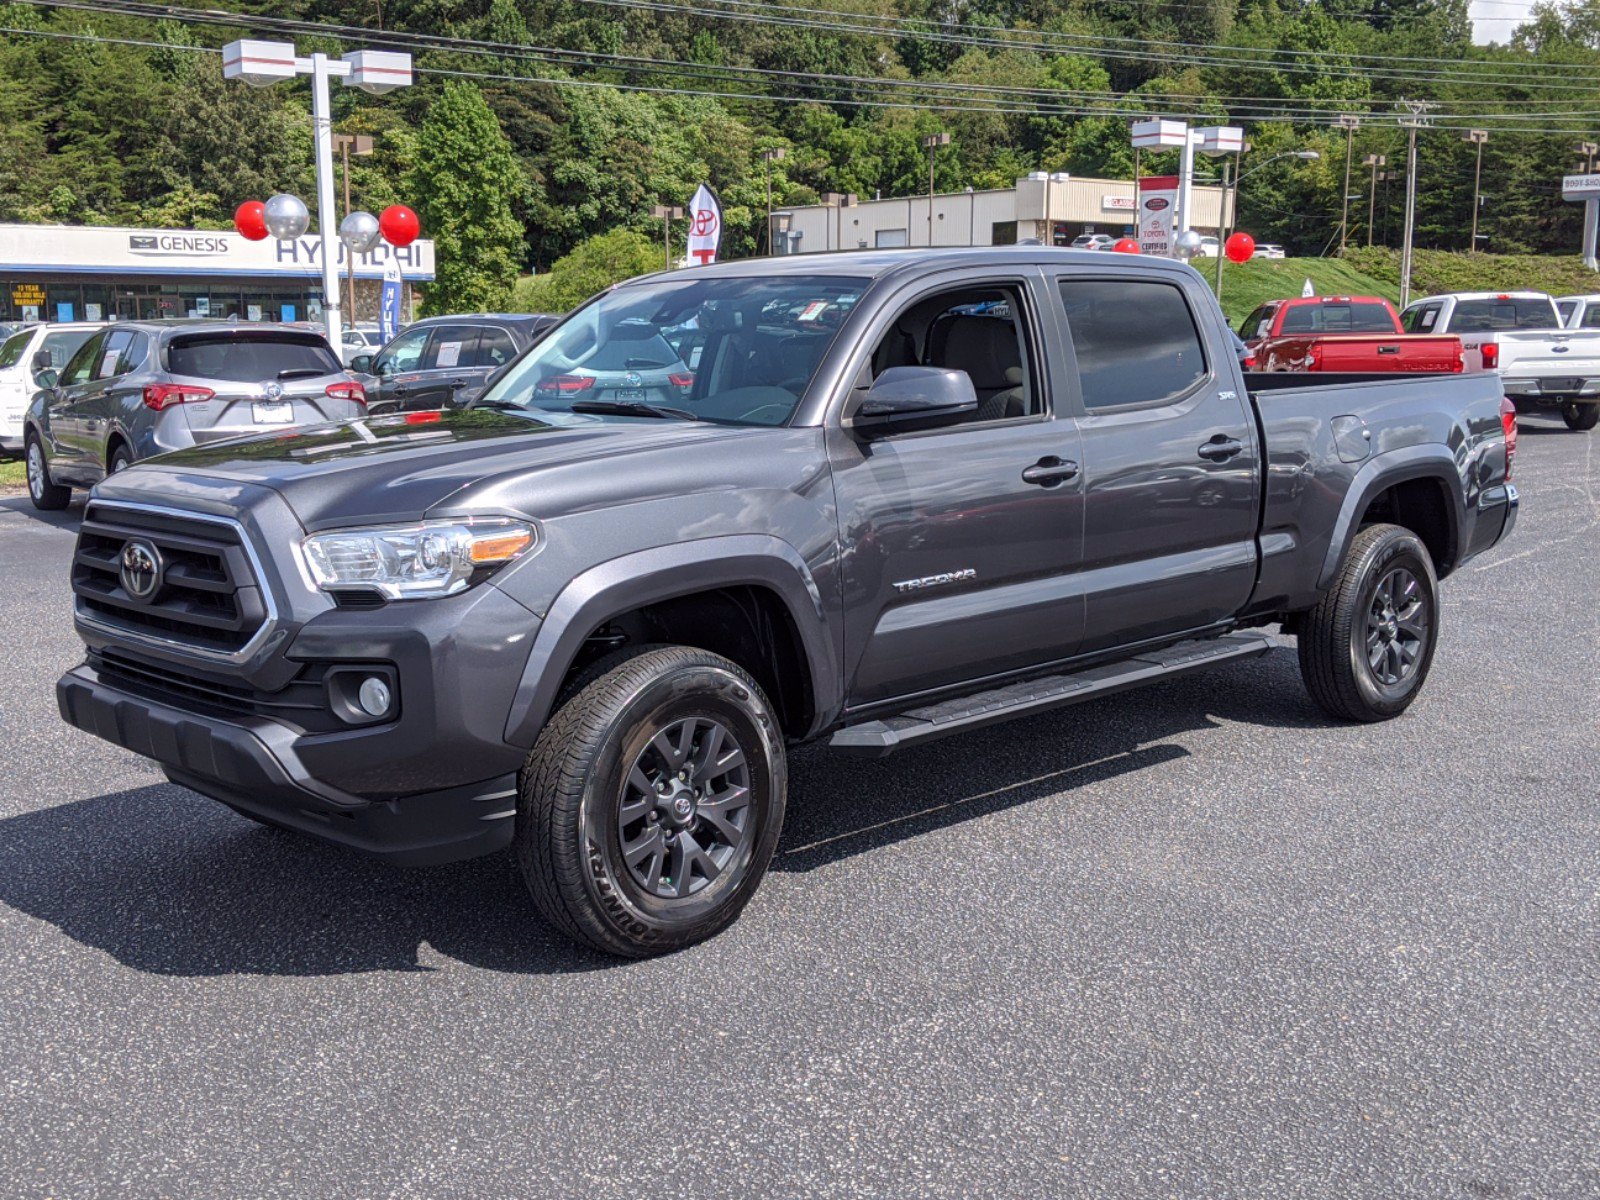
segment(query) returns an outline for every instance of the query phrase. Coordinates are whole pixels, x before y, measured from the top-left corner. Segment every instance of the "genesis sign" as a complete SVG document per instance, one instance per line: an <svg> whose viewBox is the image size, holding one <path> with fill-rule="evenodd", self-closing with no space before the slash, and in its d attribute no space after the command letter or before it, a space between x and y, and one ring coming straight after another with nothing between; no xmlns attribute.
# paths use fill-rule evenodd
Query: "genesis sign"
<svg viewBox="0 0 1600 1200"><path fill-rule="evenodd" d="M175 230L0 224L0 259L9 274L136 276L256 277L320 281L321 238L309 237L281 242L271 238L253 242L232 231ZM434 279L434 246L431 240L422 239L398 249L384 242L355 258L356 276L381 281L392 256L406 280L424 282ZM338 242L341 270L347 269L344 245Z"/></svg>

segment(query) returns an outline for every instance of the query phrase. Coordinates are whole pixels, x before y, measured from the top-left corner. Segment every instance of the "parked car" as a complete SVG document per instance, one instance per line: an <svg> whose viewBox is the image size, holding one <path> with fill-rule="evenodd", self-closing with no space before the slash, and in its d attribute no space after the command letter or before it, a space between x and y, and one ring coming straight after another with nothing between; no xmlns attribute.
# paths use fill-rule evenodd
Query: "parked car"
<svg viewBox="0 0 1600 1200"><path fill-rule="evenodd" d="M465 404L478 395L494 372L505 366L555 324L559 318L549 314L474 314L425 318L404 329L375 355L357 355L350 360L350 368L364 376L373 413L434 409Z"/></svg>
<svg viewBox="0 0 1600 1200"><path fill-rule="evenodd" d="M363 325L345 328L342 332L339 356L343 364L348 367L355 358L362 355L373 356L382 346L384 341L378 325Z"/></svg>
<svg viewBox="0 0 1600 1200"><path fill-rule="evenodd" d="M75 621L89 657L58 681L59 710L71 724L157 761L170 778L258 820L409 863L447 861L511 848L536 907L559 930L616 955L657 955L711 936L736 919L765 873L784 824L787 744L822 739L840 751L871 756L1269 652L1268 625L1293 633L1308 691L1335 718L1365 722L1397 717L1423 688L1441 626L1437 583L1511 532L1517 509L1503 396L1490 376L1420 375L1344 384L1296 374L1242 374L1221 311L1199 273L1174 261L1012 246L739 260L630 280L593 299L499 375L476 410L402 414L299 435L208 445L170 455L102 482L86 509L73 570ZM540 383L635 351L643 325L667 343L685 326L705 333L693 386L672 406L596 402Z"/></svg>
<svg viewBox="0 0 1600 1200"><path fill-rule="evenodd" d="M1097 251L1110 249L1115 243L1116 239L1109 235L1101 233L1086 233L1079 236L1072 241L1071 248L1093 250Z"/></svg>
<svg viewBox="0 0 1600 1200"><path fill-rule="evenodd" d="M1600 295L1563 296L1555 301L1562 327L1568 329L1600 329Z"/></svg>
<svg viewBox="0 0 1600 1200"><path fill-rule="evenodd" d="M1540 292L1471 292L1424 297L1408 306L1401 317L1407 331L1456 334L1461 340L1467 372L1498 372L1505 393L1520 411L1555 408L1571 430L1588 431L1600 423L1600 328L1565 329L1553 298Z"/></svg>
<svg viewBox="0 0 1600 1200"><path fill-rule="evenodd" d="M1199 247L1196 252L1195 257L1202 258L1217 258L1221 252L1221 245L1217 237L1209 235L1202 235Z"/></svg>
<svg viewBox="0 0 1600 1200"><path fill-rule="evenodd" d="M323 335L286 326L230 323L210 319L118 323L90 335L59 371L45 371L25 417L26 470L30 495L37 509L59 509L68 505L72 487L87 487L152 455L264 431L280 433L295 426L347 420L365 414L364 387L340 365Z"/></svg>
<svg viewBox="0 0 1600 1200"><path fill-rule="evenodd" d="M1258 243L1252 254L1252 258L1258 259L1281 260L1287 257L1285 250L1280 244Z"/></svg>
<svg viewBox="0 0 1600 1200"><path fill-rule="evenodd" d="M1374 296L1336 296L1328 297L1298 297L1264 303L1247 316L1239 329L1263 371L1379 372L1460 372L1463 368L1463 349L1459 337L1443 334L1404 334L1398 313L1386 299Z"/></svg>
<svg viewBox="0 0 1600 1200"><path fill-rule="evenodd" d="M29 400L38 388L37 379L42 371L59 371L69 357L103 325L99 323L54 323L23 326L0 342L0 450L15 453L23 449L24 419Z"/></svg>

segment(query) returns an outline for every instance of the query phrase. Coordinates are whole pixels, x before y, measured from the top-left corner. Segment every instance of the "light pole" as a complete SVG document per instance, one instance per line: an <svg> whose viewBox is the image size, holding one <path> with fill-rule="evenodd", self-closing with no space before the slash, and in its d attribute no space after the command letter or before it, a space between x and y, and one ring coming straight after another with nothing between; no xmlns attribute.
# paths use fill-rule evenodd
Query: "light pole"
<svg viewBox="0 0 1600 1200"><path fill-rule="evenodd" d="M949 133L939 133L922 137L921 145L929 152L928 228L928 247L933 247L934 210L934 166L937 147L949 145L952 137Z"/></svg>
<svg viewBox="0 0 1600 1200"><path fill-rule="evenodd" d="M844 249L842 225L843 209L857 205L858 199L855 193L843 194L830 192L822 196L822 203L835 210L833 237L834 246L829 246L829 232L825 227L825 250L832 248Z"/></svg>
<svg viewBox="0 0 1600 1200"><path fill-rule="evenodd" d="M1278 161L1288 158L1292 158L1304 161L1314 161L1320 159L1320 152L1306 149L1280 152L1236 174L1232 184L1233 201L1229 215L1231 219L1229 225L1236 225L1239 185L1243 180ZM1216 269L1215 294L1220 298L1223 269L1222 262L1224 255L1223 239L1219 237L1218 252L1218 261ZM1227 198L1226 164L1224 164L1224 202Z"/></svg>
<svg viewBox="0 0 1600 1200"><path fill-rule="evenodd" d="M337 350L342 341L332 158L333 141L329 79L334 78L372 94L381 94L412 84L412 59L408 53L364 50L350 52L335 60L318 51L308 58L297 56L291 43L244 39L229 43L223 50L224 79L240 79L253 86L262 87L300 75L311 75L318 222L325 323L329 343Z"/></svg>
<svg viewBox="0 0 1600 1200"><path fill-rule="evenodd" d="M1398 123L1407 131L1407 156L1405 212L1401 267L1400 306L1403 310L1408 303L1412 276L1417 174L1417 158L1416 141L1418 129L1431 124L1426 112L1433 107L1432 102L1402 100L1400 103L1404 111Z"/></svg>
<svg viewBox="0 0 1600 1200"><path fill-rule="evenodd" d="M775 253L773 243L771 163L785 159L786 151L784 147L774 147L760 151L760 157L764 165L766 192L766 223L767 253L769 257Z"/></svg>
<svg viewBox="0 0 1600 1200"><path fill-rule="evenodd" d="M1595 156L1600 153L1600 144L1593 142L1580 142L1574 148L1575 152L1585 158L1584 174L1592 174Z"/></svg>
<svg viewBox="0 0 1600 1200"><path fill-rule="evenodd" d="M1339 249L1341 256L1345 248L1348 230L1348 209L1353 152L1353 135L1360 125L1360 118L1354 115L1341 115L1335 123L1335 127L1342 128L1347 132L1347 145L1339 242Z"/></svg>
<svg viewBox="0 0 1600 1200"><path fill-rule="evenodd" d="M344 209L347 220L353 210L350 183L350 156L370 156L375 152L372 136L362 135L335 134L334 145L341 155ZM358 322L355 280L355 254L352 250L347 256L347 278L349 293L350 323L353 328Z"/></svg>
<svg viewBox="0 0 1600 1200"><path fill-rule="evenodd" d="M1476 156L1472 209L1470 253L1478 252L1478 229L1480 198L1481 170L1484 144L1488 138L1488 131L1474 128L1465 135L1465 140L1476 147Z"/></svg>
<svg viewBox="0 0 1600 1200"><path fill-rule="evenodd" d="M1367 234L1367 247L1371 248L1373 244L1375 224L1375 203L1379 169L1386 165L1386 157L1378 154L1368 154L1364 159L1362 165L1368 167L1371 173L1371 180L1368 197L1369 201L1369 218Z"/></svg>
<svg viewBox="0 0 1600 1200"><path fill-rule="evenodd" d="M665 270L672 270L670 246L670 222L675 219L682 219L685 214L684 208L677 206L669 206L657 205L651 209L651 216L663 221L663 242Z"/></svg>

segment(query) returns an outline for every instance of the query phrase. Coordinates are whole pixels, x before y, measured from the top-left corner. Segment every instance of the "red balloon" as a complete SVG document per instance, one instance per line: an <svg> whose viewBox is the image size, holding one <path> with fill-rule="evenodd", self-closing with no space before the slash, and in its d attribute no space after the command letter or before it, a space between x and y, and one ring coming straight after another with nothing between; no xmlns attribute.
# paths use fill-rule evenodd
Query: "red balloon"
<svg viewBox="0 0 1600 1200"><path fill-rule="evenodd" d="M255 199L243 203L235 210L234 223L236 230L248 240L259 241L268 237L268 231L265 221L265 210L263 202Z"/></svg>
<svg viewBox="0 0 1600 1200"><path fill-rule="evenodd" d="M1236 263L1242 263L1250 260L1253 255L1256 245L1254 238L1247 233L1239 232L1229 237L1225 244L1225 253L1228 259Z"/></svg>
<svg viewBox="0 0 1600 1200"><path fill-rule="evenodd" d="M1129 254L1140 254L1141 250L1139 242L1132 238L1122 238L1114 243L1111 249L1115 252Z"/></svg>
<svg viewBox="0 0 1600 1200"><path fill-rule="evenodd" d="M420 222L416 213L405 205L393 205L383 210L379 217L379 227L384 238L394 246L403 247L412 243L420 235Z"/></svg>

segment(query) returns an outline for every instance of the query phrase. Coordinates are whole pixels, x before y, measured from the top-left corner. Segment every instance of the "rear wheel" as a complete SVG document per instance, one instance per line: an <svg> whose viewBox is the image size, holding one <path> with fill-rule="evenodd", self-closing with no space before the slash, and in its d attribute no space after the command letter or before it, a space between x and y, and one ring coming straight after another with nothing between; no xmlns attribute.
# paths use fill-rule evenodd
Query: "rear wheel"
<svg viewBox="0 0 1600 1200"><path fill-rule="evenodd" d="M767 869L781 829L786 796L786 767L782 739L773 710L756 682L737 665L715 654L689 647L646 647L621 656L587 679L553 715L526 761L520 780L515 849L521 873L541 916L567 935L610 953L634 958L669 952L713 936L738 917Z"/></svg>
<svg viewBox="0 0 1600 1200"><path fill-rule="evenodd" d="M71 488L51 482L48 466L38 435L30 433L26 440L25 454L27 479L30 499L35 508L48 511L65 509L71 501Z"/></svg>
<svg viewBox="0 0 1600 1200"><path fill-rule="evenodd" d="M1373 722L1398 716L1415 699L1428 673L1437 638L1436 579L1429 552L1415 534L1394 525L1374 525L1361 530L1351 544L1333 587L1299 623L1298 646L1302 675L1314 700L1331 715L1347 720Z"/></svg>
<svg viewBox="0 0 1600 1200"><path fill-rule="evenodd" d="M1561 407L1562 416L1569 429L1577 431L1588 431L1600 424L1600 404L1593 403L1585 404L1566 402Z"/></svg>
<svg viewBox="0 0 1600 1200"><path fill-rule="evenodd" d="M126 444L118 443L111 454L108 461L108 474L115 474L133 465L134 459L131 451Z"/></svg>

